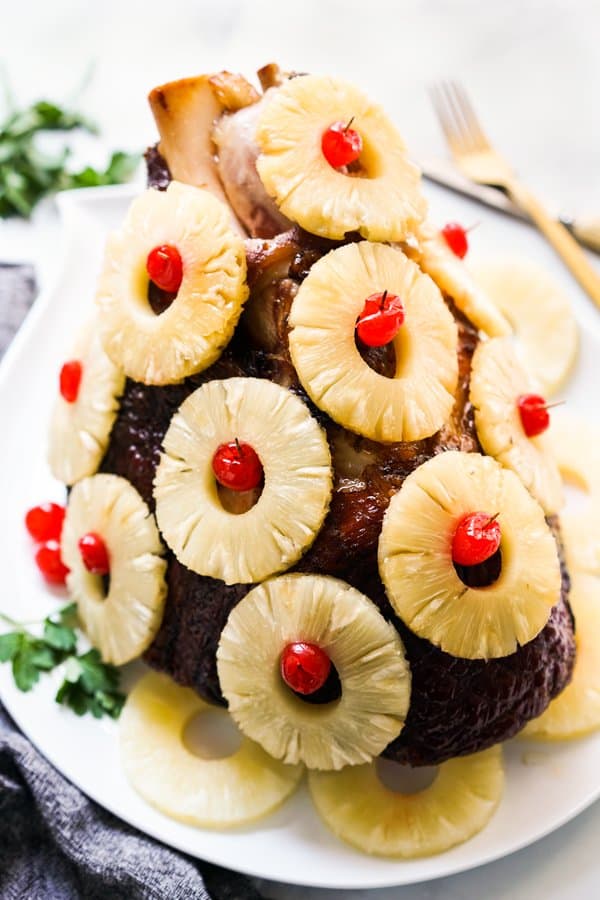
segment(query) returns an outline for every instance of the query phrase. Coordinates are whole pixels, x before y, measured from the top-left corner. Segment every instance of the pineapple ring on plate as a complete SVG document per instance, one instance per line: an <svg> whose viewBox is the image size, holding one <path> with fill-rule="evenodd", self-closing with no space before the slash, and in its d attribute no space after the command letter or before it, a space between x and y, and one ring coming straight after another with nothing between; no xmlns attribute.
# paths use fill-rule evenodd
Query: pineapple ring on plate
<svg viewBox="0 0 600 900"><path fill-rule="evenodd" d="M600 429L583 418L562 412L553 417L547 434L549 448L554 456L563 479L576 485L588 495L588 503L581 509L566 509L561 514L561 532L565 547L565 553L569 569L600 576L600 462L598 451L600 444Z"/></svg>
<svg viewBox="0 0 600 900"><path fill-rule="evenodd" d="M564 544L565 556L569 571L577 571L600 577L600 505L596 503L582 512L566 510L561 513L560 520L561 536Z"/></svg>
<svg viewBox="0 0 600 900"><path fill-rule="evenodd" d="M273 756L287 763L303 762L309 768L336 769L368 761L380 753L402 731L410 700L410 671L400 636L366 596L339 579L318 575L288 574L274 578L252 589L231 612L221 635L217 653L217 668L222 691L231 713L241 730ZM339 698L321 705L308 703L287 687L280 673L281 656L285 648L297 641L315 644L326 654L337 671L341 690Z"/></svg>
<svg viewBox="0 0 600 900"><path fill-rule="evenodd" d="M600 579L591 575L574 572L569 601L576 621L575 641L576 645L576 656L572 680L560 695L553 700L541 716L529 722L521 733L521 737L545 740L556 740L578 738L600 727L600 646L598 640L600 633Z"/></svg>
<svg viewBox="0 0 600 900"><path fill-rule="evenodd" d="M398 249L386 245L361 242L346 245L329 253L315 264L299 288L291 308L289 344L293 362L303 386L317 406L329 414L335 421L354 432L379 442L412 441L431 436L448 421L454 404L458 375L457 326L434 283ZM405 311L405 319L393 341L396 358L396 373L392 379L378 374L362 358L356 345L355 333L357 319L370 295L385 290L399 296Z"/></svg>
<svg viewBox="0 0 600 900"><path fill-rule="evenodd" d="M78 481L70 494L61 537L62 559L70 570L67 579L69 594L77 604L79 619L92 644L98 648L105 662L121 665L141 655L153 640L161 624L167 588L165 579L166 563L162 557L163 549L155 521L146 504L133 486L124 478L109 474L100 474ZM89 570L80 549L80 539L87 535L99 536L108 554L109 566L109 585L106 593L102 577Z"/></svg>
<svg viewBox="0 0 600 900"><path fill-rule="evenodd" d="M340 772L309 772L309 788L313 802L322 820L338 837L359 850L371 855L407 859L427 856L443 852L468 840L484 828L497 808L503 793L504 779L501 746L496 746L470 756L452 759L442 764L432 784L417 793L405 794L389 789L381 782L377 772L377 762L345 769Z"/></svg>
<svg viewBox="0 0 600 900"><path fill-rule="evenodd" d="M419 265L422 270L431 277L441 290L453 300L459 310L479 329L491 337L504 336L511 333L511 326L503 314L472 276L465 263L452 252L440 232L426 221L419 230L417 236L418 243L416 249L407 246L407 252Z"/></svg>
<svg viewBox="0 0 600 900"><path fill-rule="evenodd" d="M105 353L98 336L98 324L96 320L90 320L81 331L73 348L69 362L64 365L61 374L61 380L67 366L74 364L77 368L70 384L66 385L56 398L51 418L48 451L48 460L52 473L57 479L70 486L82 478L93 474L97 471L109 441L110 433L118 412L119 400L125 385L125 375Z"/></svg>
<svg viewBox="0 0 600 900"><path fill-rule="evenodd" d="M483 263L472 267L473 275L497 307L511 323L515 331L517 353L523 360L534 379L541 393L548 397L564 385L577 358L579 339L578 327L569 298L555 279L549 276L545 269L528 261L517 259Z"/></svg>
<svg viewBox="0 0 600 900"><path fill-rule="evenodd" d="M563 500L562 483L557 465L549 448L547 436L543 434L531 438L526 435L522 425L517 401L520 396L531 392L530 378L516 357L511 341L507 338L496 338L479 344L473 355L470 388L470 400L474 409L475 424L479 440L484 451L497 459L502 465L516 473L547 514L554 514L561 508Z"/></svg>
<svg viewBox="0 0 600 900"><path fill-rule="evenodd" d="M231 338L247 296L246 265L243 241L232 229L230 213L224 205L207 191L172 181L166 191L148 190L134 200L120 229L109 236L97 296L100 313L101 335L106 352L133 380L158 385L176 382L211 365ZM148 253L164 245L175 246L181 258L182 279L173 301L159 316L154 313L148 299L149 277L146 268Z"/></svg>
<svg viewBox="0 0 600 900"><path fill-rule="evenodd" d="M365 238L376 241L397 241L406 239L423 217L427 205L420 192L420 171L408 160L403 140L382 109L351 84L329 77L309 75L288 80L280 87L266 94L255 137L261 152L256 164L259 175L269 195L273 197L283 214L309 232L333 239L342 239L346 233L358 231ZM323 135L332 124L351 121L354 130L362 137L362 150L358 161L362 172L352 174L329 164L322 150Z"/></svg>
<svg viewBox="0 0 600 900"><path fill-rule="evenodd" d="M302 401L283 387L263 379L237 377L205 383L188 397L174 416L164 439L164 450L156 473L154 490L157 520L165 540L180 562L194 572L223 580L227 584L257 582L292 565L314 540L329 508L332 484L331 456L325 434ZM228 512L220 501L212 463L217 447L237 439L252 446L258 456L264 472L264 487L255 505L242 514Z"/></svg>
<svg viewBox="0 0 600 900"><path fill-rule="evenodd" d="M582 417L566 413L560 410L552 419L547 435L548 446L557 463L560 472L564 479L572 482L588 494L593 503L600 503L600 457L598 451L600 444L600 428Z"/></svg>
<svg viewBox="0 0 600 900"><path fill-rule="evenodd" d="M148 802L169 817L195 826L209 828L230 828L254 821L273 811L294 792L303 774L302 766L288 766L272 758L258 745L244 737L236 752L224 758L203 758L188 750L183 739L186 725L197 716L215 709L200 699L192 689L180 687L164 675L151 672L140 679L128 697L119 722L121 753L125 774L135 790ZM219 710L219 715L226 716L227 712Z"/></svg>
<svg viewBox="0 0 600 900"><path fill-rule="evenodd" d="M385 515L378 548L379 571L391 603L397 614L412 631L453 656L471 659L486 659L508 656L535 637L546 624L552 608L560 599L561 577L557 547L541 508L514 473L502 468L494 459L474 453L448 451L430 459L412 472L392 499ZM453 563L452 546L455 531L462 519L474 511L488 512L499 522L501 565L499 577L492 583L482 588L468 587L459 576Z"/></svg>

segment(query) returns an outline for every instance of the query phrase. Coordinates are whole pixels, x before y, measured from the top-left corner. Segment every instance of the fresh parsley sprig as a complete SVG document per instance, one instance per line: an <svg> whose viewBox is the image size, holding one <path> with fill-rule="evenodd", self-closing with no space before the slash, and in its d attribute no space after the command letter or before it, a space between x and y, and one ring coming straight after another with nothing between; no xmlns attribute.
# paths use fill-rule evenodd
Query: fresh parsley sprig
<svg viewBox="0 0 600 900"><path fill-rule="evenodd" d="M120 675L118 669L103 662L98 651L94 649L77 654L77 634L75 628L75 604L68 604L39 623L21 623L4 614L0 614L0 618L16 629L0 636L0 662L11 662L15 685L23 692L30 691L39 680L42 673L51 671L64 663L64 679L55 697L56 701L70 708L79 716L89 712L97 718L107 715L118 718L126 698L119 690ZM25 624L42 625L42 635L38 636L27 629Z"/></svg>
<svg viewBox="0 0 600 900"><path fill-rule="evenodd" d="M67 165L71 150L66 146L57 154L42 153L36 140L39 134L50 131L70 132L75 129L81 129L89 133L97 133L96 125L79 113L70 111L46 100L41 100L26 108L12 110L0 126L0 217L18 216L29 217L36 205L44 196L63 189L123 183L131 177L139 162L140 156L119 151L113 153L106 169L96 169L89 166L75 172L68 172Z"/></svg>

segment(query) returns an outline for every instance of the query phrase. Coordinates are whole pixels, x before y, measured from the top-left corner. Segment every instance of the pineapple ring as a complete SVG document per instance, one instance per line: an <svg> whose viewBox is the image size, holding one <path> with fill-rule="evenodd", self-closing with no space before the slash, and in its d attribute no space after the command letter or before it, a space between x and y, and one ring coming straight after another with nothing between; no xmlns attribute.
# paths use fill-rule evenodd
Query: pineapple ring
<svg viewBox="0 0 600 900"><path fill-rule="evenodd" d="M447 294L476 327L491 337L506 336L512 332L511 326L503 314L475 280L463 261L452 252L438 229L426 222L418 232L418 246L415 251L408 247L407 251L425 273L429 275L443 292Z"/></svg>
<svg viewBox="0 0 600 900"><path fill-rule="evenodd" d="M410 700L410 671L399 635L367 597L344 582L327 576L291 574L272 579L252 589L232 611L222 632L217 653L217 664L220 683L231 713L241 730L273 756L287 763L304 762L309 768L336 769L365 762L381 752L402 730ZM342 690L339 700L323 705L312 705L298 698L285 685L279 673L280 655L286 645L298 640L316 643L327 653L337 670Z"/></svg>
<svg viewBox="0 0 600 900"><path fill-rule="evenodd" d="M232 229L230 214L225 206L207 191L172 181L165 192L149 189L134 200L120 229L109 236L103 270L100 276L97 300L100 309L101 335L106 352L133 380L158 385L176 382L211 365L231 338L247 296L245 255L243 241ZM174 244L182 257L183 279L174 301L161 315L155 315L147 300L148 282L146 259L151 249L164 244Z"/></svg>
<svg viewBox="0 0 600 900"><path fill-rule="evenodd" d="M213 708L200 699L194 691L177 685L164 675L149 673L138 682L128 697L120 719L120 743L124 771L133 788L149 803L171 818L199 827L222 829L242 825L265 816L284 802L295 790L303 774L302 766L287 766L273 759L258 745L244 737L237 752L225 758L202 758L187 750L182 738L186 724L196 716Z"/></svg>
<svg viewBox="0 0 600 900"><path fill-rule="evenodd" d="M546 624L552 608L560 599L561 578L557 547L540 506L529 494L515 474L503 468L491 458L472 453L449 451L432 458L411 473L391 501L384 519L378 550L379 570L391 603L398 615L412 631L453 656L471 659L487 659L507 656L534 638ZM458 576L452 560L452 538L460 520L475 509L497 514L501 530L502 569L498 578L492 585L481 588L468 588Z"/></svg>
<svg viewBox="0 0 600 900"><path fill-rule="evenodd" d="M600 443L600 430L584 419L576 416L557 413L552 419L547 435L550 449L556 460L560 472L564 480L572 482L588 494L588 504L581 510L566 510L561 513L561 532L564 542L567 562L570 569L600 576L600 462L598 456L598 447Z"/></svg>
<svg viewBox="0 0 600 900"><path fill-rule="evenodd" d="M527 261L516 258L476 265L473 269L474 277L499 309L513 325L515 332L517 354L522 358L535 380L540 392L545 396L550 396L563 386L571 371L577 358L579 339L578 327L569 298L555 279L548 275L544 268Z"/></svg>
<svg viewBox="0 0 600 900"><path fill-rule="evenodd" d="M388 789L379 779L375 762L345 769L340 772L309 772L309 788L314 805L325 824L342 840L367 854L391 858L407 859L428 856L443 852L470 839L484 828L491 818L502 797L504 778L501 747L496 746L470 756L452 759L442 764L433 783L422 791L407 795Z"/></svg>
<svg viewBox="0 0 600 900"><path fill-rule="evenodd" d="M420 193L420 171L407 158L405 146L399 134L382 109L352 85L330 77L308 75L289 80L265 96L264 109L259 119L256 138L261 153L257 161L257 170L267 192L274 198L282 213L309 232L333 239L342 239L346 233L356 231L371 241L397 241L405 239L423 218L427 204ZM367 177L354 177L337 170L328 163L321 149L322 135L329 126L338 121L351 119L364 141L360 160Z"/></svg>
<svg viewBox="0 0 600 900"><path fill-rule="evenodd" d="M598 453L600 441L600 429L581 417L559 411L553 418L547 434L549 449L556 460L560 472L566 480L573 482L588 494L593 503L600 503L600 459Z"/></svg>
<svg viewBox="0 0 600 900"><path fill-rule="evenodd" d="M133 486L124 478L109 474L100 474L78 481L70 495L61 537L62 558L70 570L66 580L69 593L78 606L78 617L92 644L98 648L105 662L121 665L141 655L153 640L161 624L167 588L165 579L166 563L162 558L163 549L155 522L146 504ZM107 547L110 561L110 580L108 594L104 593L102 578L89 572L83 563L78 546L79 539L88 532L99 533Z"/></svg>
<svg viewBox="0 0 600 900"><path fill-rule="evenodd" d="M531 381L516 356L509 338L496 338L479 344L475 351L472 362L470 390L470 400L474 409L475 424L479 440L484 451L497 459L502 465L516 473L547 514L554 514L561 508L563 500L562 483L558 468L550 450L547 435L530 438L524 433L517 404L518 396L532 392Z"/></svg>
<svg viewBox="0 0 600 900"><path fill-rule="evenodd" d="M575 511L569 511L561 513L560 522L561 536L563 541L567 565L569 572L577 571L600 577L600 508L599 504L595 504L583 512Z"/></svg>
<svg viewBox="0 0 600 900"><path fill-rule="evenodd" d="M262 379L248 378L232 378L205 383L187 398L173 418L164 439L164 450L156 474L154 491L157 519L164 538L181 563L194 572L223 580L228 584L257 582L292 565L314 540L329 508L332 484L331 458L326 436L303 402L280 385ZM264 472L264 487L256 504L243 514L233 514L224 509L218 495L212 460L217 447L236 438L251 445L259 456Z"/></svg>
<svg viewBox="0 0 600 900"><path fill-rule="evenodd" d="M553 700L541 716L529 722L521 733L522 737L543 740L558 740L578 738L600 728L600 648L598 642L600 631L600 580L596 577L575 572L569 600L576 620L576 657L572 680L560 695Z"/></svg>
<svg viewBox="0 0 600 900"><path fill-rule="evenodd" d="M291 307L289 345L293 362L303 386L317 406L329 414L335 421L356 433L380 442L415 441L432 435L448 421L454 404L458 375L457 344L457 326L434 283L398 249L386 245L361 242L349 244L332 251L316 263L300 287ZM368 296L385 289L399 295L405 307L405 320L393 342L396 353L396 375L391 379L378 374L362 359L355 343L356 321Z"/></svg>
<svg viewBox="0 0 600 900"><path fill-rule="evenodd" d="M51 419L48 450L48 460L52 473L57 479L70 486L79 480L96 472L105 453L112 427L118 413L119 399L125 387L125 375L105 353L98 336L98 322L91 319L80 332L70 358L82 362L82 374L76 401L72 403L66 401L59 393L55 401Z"/></svg>

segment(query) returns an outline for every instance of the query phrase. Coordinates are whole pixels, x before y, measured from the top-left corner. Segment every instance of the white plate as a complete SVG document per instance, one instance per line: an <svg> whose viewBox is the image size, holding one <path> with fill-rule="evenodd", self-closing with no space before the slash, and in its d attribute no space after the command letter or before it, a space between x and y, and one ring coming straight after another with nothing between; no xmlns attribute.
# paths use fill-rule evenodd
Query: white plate
<svg viewBox="0 0 600 900"><path fill-rule="evenodd" d="M314 812L304 787L278 812L257 825L226 833L205 831L174 822L148 806L129 786L120 768L116 722L81 718L51 702L56 683L48 676L26 696L15 689L8 666L0 666L0 696L17 723L43 753L68 778L93 799L137 828L185 852L250 874L279 881L333 888L381 887L428 880L467 869L504 856L544 836L580 812L600 795L600 734L577 742L547 747L512 741L506 748L507 785L502 804L488 827L468 843L433 858L404 862L369 858L347 847L326 830ZM105 233L121 219L133 190L128 187L77 191L60 197L66 248L63 270L56 283L39 298L24 328L14 342L0 370L0 396L2 499L0 506L0 569L4 582L0 603L2 610L22 619L47 614L63 596L59 590L55 599L38 577L33 561L33 548L22 524L25 510L39 501L64 498L63 490L49 475L45 462L47 417L56 387L56 374L78 324L91 306ZM600 313L582 296L538 236L528 228L439 189L428 189L434 212L440 223L454 218L467 224L481 222L472 236L472 255L520 253L546 265L570 290L581 326L581 358L566 394L569 408L597 418L598 362L600 355Z"/></svg>

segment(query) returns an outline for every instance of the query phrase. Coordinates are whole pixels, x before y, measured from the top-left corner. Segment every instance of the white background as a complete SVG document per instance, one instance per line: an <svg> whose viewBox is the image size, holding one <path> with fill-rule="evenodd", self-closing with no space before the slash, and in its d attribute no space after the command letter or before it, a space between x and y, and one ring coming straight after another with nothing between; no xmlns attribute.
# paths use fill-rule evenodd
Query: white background
<svg viewBox="0 0 600 900"><path fill-rule="evenodd" d="M266 61L277 60L286 68L338 74L353 80L386 105L417 159L440 155L444 148L427 98L427 86L439 76L462 78L474 97L491 136L509 156L525 180L556 210L600 213L600 117L597 106L600 83L600 4L594 0L455 0L401 0L392 3L385 0L298 0L294 3L257 0L169 0L77 2L73 0L0 0L0 58L20 100L66 98L80 83L91 62L95 73L82 102L87 112L101 123L107 146L138 149L156 138L144 97L153 85L185 75L225 68L251 73ZM343 892L345 900L392 900L565 900L586 900L600 896L600 809L597 805L551 837L503 861L466 874L419 886L372 892ZM45 211L28 227L0 224L0 259L25 257L40 263L42 275L50 270L56 237L51 209ZM335 892L262 884L265 895L280 900L331 900Z"/></svg>

